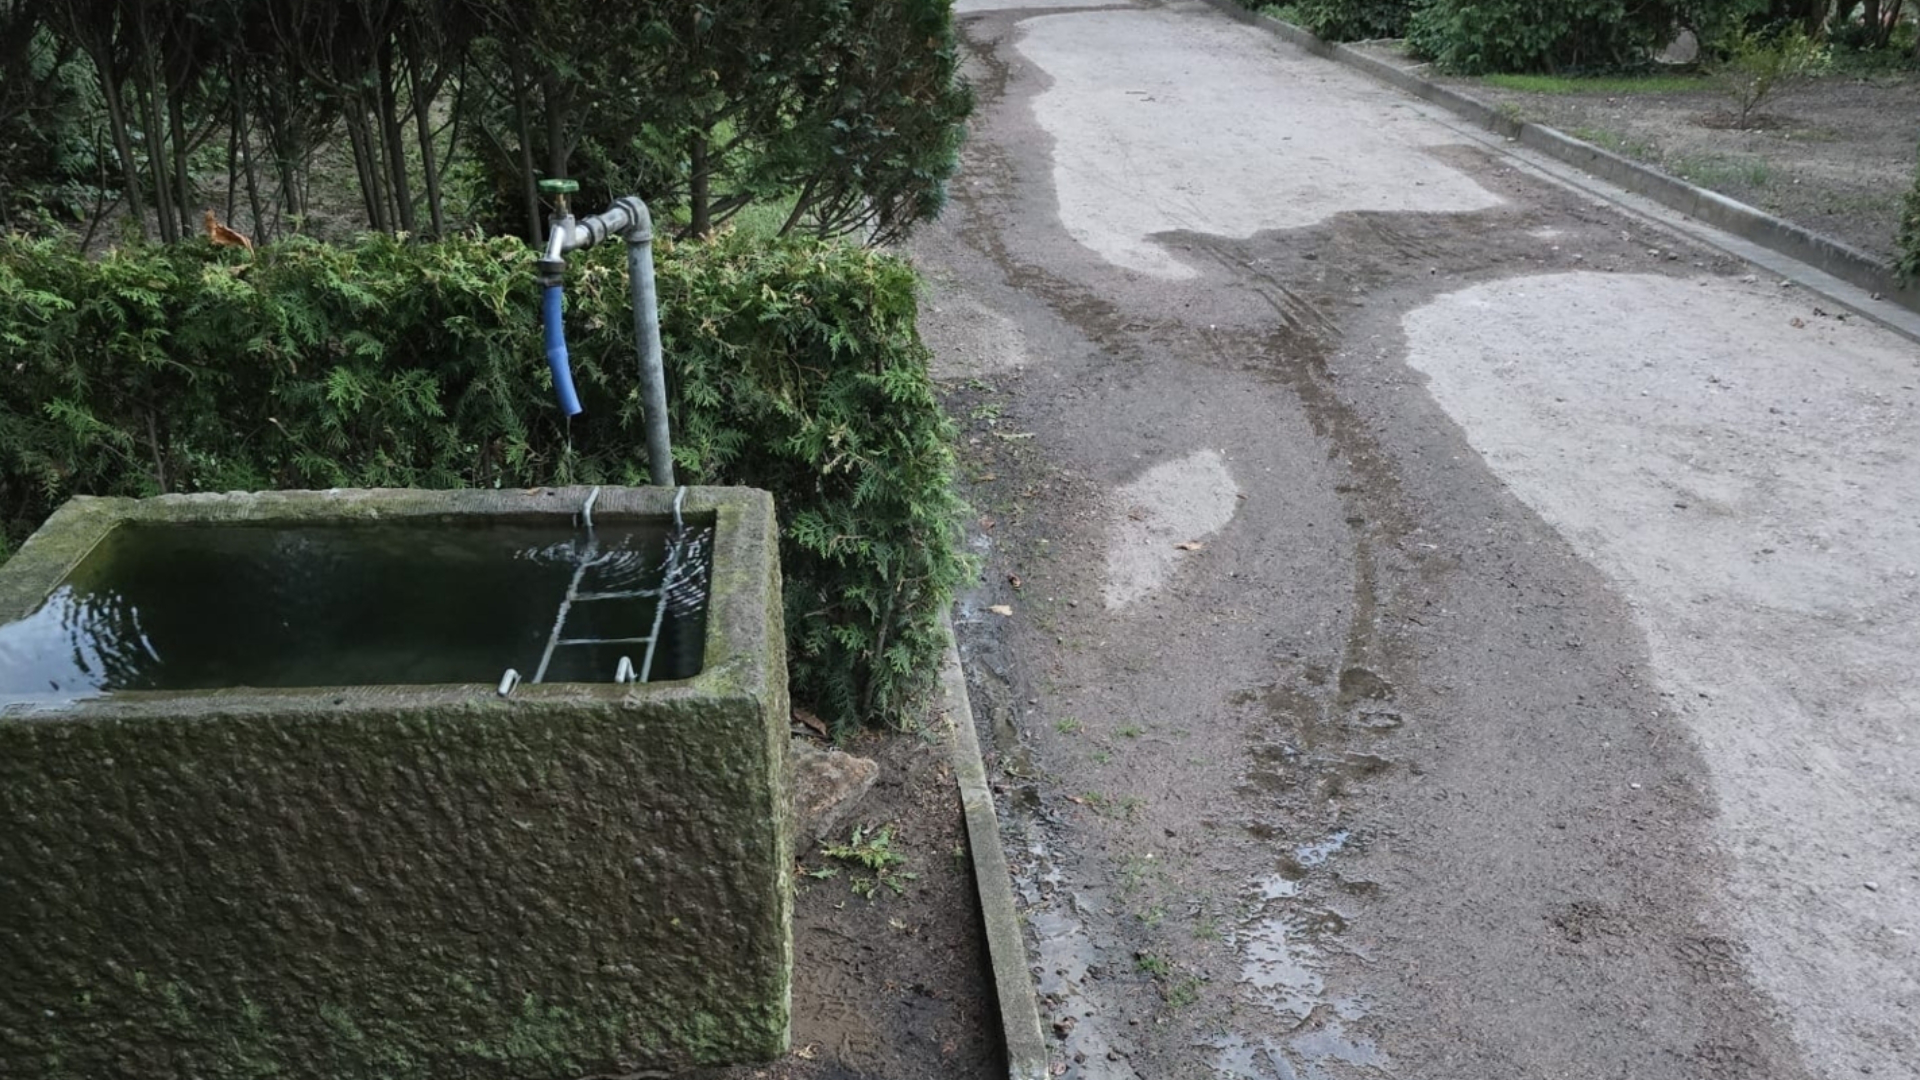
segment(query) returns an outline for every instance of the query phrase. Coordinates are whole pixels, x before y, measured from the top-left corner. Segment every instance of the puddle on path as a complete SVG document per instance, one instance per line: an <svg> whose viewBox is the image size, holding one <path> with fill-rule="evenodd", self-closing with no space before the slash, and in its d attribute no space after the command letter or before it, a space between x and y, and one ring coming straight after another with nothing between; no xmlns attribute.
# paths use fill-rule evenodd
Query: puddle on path
<svg viewBox="0 0 1920 1080"><path fill-rule="evenodd" d="M1302 894L1310 874L1325 873L1326 864L1348 844L1349 833L1339 831L1292 849L1276 871L1252 880L1249 892L1259 897L1253 915L1236 930L1232 941L1241 961L1236 1003L1258 1009L1275 1018L1277 1036L1251 1036L1233 1031L1208 1044L1217 1075L1252 1080L1273 1080L1274 1076L1304 1080L1339 1080L1356 1075L1379 1076L1392 1064L1371 1040L1347 1030L1347 1025L1368 1015L1363 996L1341 986L1329 969L1333 952L1349 950L1338 939L1348 926L1345 915Z"/></svg>
<svg viewBox="0 0 1920 1080"><path fill-rule="evenodd" d="M1087 913L1104 905L1104 896L1097 890L1072 890L1045 843L1034 838L1027 844L1028 869L1016 880L1034 946L1033 961L1039 972L1035 985L1042 1001L1043 1021L1051 1024L1057 1061L1072 1064L1061 1074L1083 1080L1143 1080L1128 1060L1136 1048L1118 1011L1112 1008L1097 983L1113 974L1104 969L1120 951L1095 944Z"/></svg>
<svg viewBox="0 0 1920 1080"><path fill-rule="evenodd" d="M1403 720L1386 706L1397 697L1394 686L1372 670L1351 663L1335 670L1310 663L1282 681L1232 694L1229 703L1247 709L1254 734L1240 791L1257 805L1244 827L1252 839L1278 847L1271 871L1249 880L1240 892L1248 913L1229 937L1239 966L1234 1006L1270 1019L1241 1025L1202 1045L1217 1076L1266 1080L1341 1080L1389 1075L1391 1060L1369 1038L1349 1028L1369 1012L1364 994L1353 981L1349 960L1365 960L1346 937L1349 915L1325 897L1365 897L1378 889L1375 883L1347 878L1336 867L1358 841L1349 827L1308 822L1340 821L1339 804L1351 785L1391 770L1394 762L1375 751Z"/></svg>

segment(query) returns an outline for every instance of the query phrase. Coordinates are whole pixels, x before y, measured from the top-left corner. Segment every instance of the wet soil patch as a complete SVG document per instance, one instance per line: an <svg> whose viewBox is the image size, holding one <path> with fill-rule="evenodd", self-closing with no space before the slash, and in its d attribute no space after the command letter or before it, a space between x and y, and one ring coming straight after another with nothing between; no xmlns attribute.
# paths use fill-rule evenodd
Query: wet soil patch
<svg viewBox="0 0 1920 1080"><path fill-rule="evenodd" d="M774 1064L688 1073L677 1080L899 1080L916 1077L986 1078L1006 1075L975 884L966 854L966 834L944 734L868 733L846 749L879 762L880 775L838 839L857 826L892 826L891 847L906 858L898 876L903 892L880 886L869 899L855 891L859 870L815 851L805 855L797 868L794 927L793 1052Z"/></svg>

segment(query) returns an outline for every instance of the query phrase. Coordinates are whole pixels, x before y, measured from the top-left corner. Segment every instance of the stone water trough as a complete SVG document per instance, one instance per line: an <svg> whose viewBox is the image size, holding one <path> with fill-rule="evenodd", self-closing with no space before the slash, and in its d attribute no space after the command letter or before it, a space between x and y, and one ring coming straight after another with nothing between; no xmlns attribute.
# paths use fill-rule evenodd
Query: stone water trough
<svg viewBox="0 0 1920 1080"><path fill-rule="evenodd" d="M775 524L770 497L748 489L605 489L568 489L502 492L348 491L73 500L0 568L0 1075L50 1080L119 1077L491 1077L540 1080L772 1058L787 1049L792 965L787 693Z"/></svg>

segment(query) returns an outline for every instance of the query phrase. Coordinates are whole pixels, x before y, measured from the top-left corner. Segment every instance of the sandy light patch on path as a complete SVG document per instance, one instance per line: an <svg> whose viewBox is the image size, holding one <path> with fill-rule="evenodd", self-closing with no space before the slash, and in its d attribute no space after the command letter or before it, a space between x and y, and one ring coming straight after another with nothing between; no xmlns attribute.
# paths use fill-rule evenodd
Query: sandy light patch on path
<svg viewBox="0 0 1920 1080"><path fill-rule="evenodd" d="M1876 328L1816 314L1812 302L1767 286L1649 276L1575 273L1507 280L1448 294L1404 318L1410 365L1427 374L1432 394L1511 489L1617 583L1632 603L1672 707L1688 721L1707 758L1720 811L1718 831L1735 864L1727 910L1742 931L1757 984L1781 1002L1811 1063L1825 1075L1911 1076L1920 1054L1920 785L1920 524L1920 359L1912 345Z"/></svg>
<svg viewBox="0 0 1920 1080"><path fill-rule="evenodd" d="M1071 237L1115 265L1167 280L1190 279L1198 272L1152 238L1173 229L1242 238L1263 230L1307 226L1344 211L1451 212L1487 209L1501 201L1465 175L1438 162L1425 148L1457 141L1442 128L1414 115L1400 100L1355 74L1279 49L1260 29L1194 18L1174 10L1115 10L1041 16L1025 22L1016 49L1053 80L1032 104L1037 121L1054 140L1053 175L1062 223Z"/></svg>
<svg viewBox="0 0 1920 1080"><path fill-rule="evenodd" d="M1206 538L1224 528L1234 517L1240 491L1222 454L1208 448L1153 467L1117 491L1114 502L1116 512L1109 540L1104 598L1108 609L1118 609L1145 597L1167 584L1181 560L1203 556Z"/></svg>

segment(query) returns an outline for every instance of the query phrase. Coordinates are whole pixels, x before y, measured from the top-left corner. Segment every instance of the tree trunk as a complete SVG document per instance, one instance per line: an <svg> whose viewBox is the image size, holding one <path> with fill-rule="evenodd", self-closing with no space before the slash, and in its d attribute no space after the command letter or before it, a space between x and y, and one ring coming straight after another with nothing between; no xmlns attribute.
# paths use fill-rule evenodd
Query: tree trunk
<svg viewBox="0 0 1920 1080"><path fill-rule="evenodd" d="M389 231L384 193L380 180L380 167L367 122L364 103L356 100L346 111L343 120L347 130L370 228L382 232Z"/></svg>
<svg viewBox="0 0 1920 1080"><path fill-rule="evenodd" d="M151 82L136 86L144 116L143 132L147 155L148 168L154 191L153 208L156 212L160 235L163 242L173 243L181 239L180 226L175 214L175 200L167 160L165 130L160 114L159 92Z"/></svg>
<svg viewBox="0 0 1920 1080"><path fill-rule="evenodd" d="M256 241L263 243L270 239L259 193L258 174L251 149L251 140L244 96L236 89L234 93L234 125L240 148L241 159L252 222L252 233Z"/></svg>
<svg viewBox="0 0 1920 1080"><path fill-rule="evenodd" d="M285 97L270 75L264 82L267 87L267 113L266 132L280 190L278 202L288 216L298 218L304 213L304 202L299 186L297 149L299 140L292 128L293 118Z"/></svg>
<svg viewBox="0 0 1920 1080"><path fill-rule="evenodd" d="M708 139L705 131L697 130L690 138L689 157L690 170L689 182L690 232L695 239L704 239L712 230L711 209L710 172L708 164Z"/></svg>
<svg viewBox="0 0 1920 1080"><path fill-rule="evenodd" d="M175 215L175 200L166 157L166 127L162 118L162 94L150 43L141 41L141 71L134 81L143 117L143 134L147 152L148 169L153 182L154 197L153 206L156 212L162 242L173 243L181 239L179 223Z"/></svg>
<svg viewBox="0 0 1920 1080"><path fill-rule="evenodd" d="M540 203L534 168L531 134L530 104L527 92L527 82L521 77L519 66L516 62L510 74L513 80L516 133L519 144L522 185L526 216L527 234L530 243L538 247L543 241L540 211Z"/></svg>
<svg viewBox="0 0 1920 1080"><path fill-rule="evenodd" d="M568 174L569 147L565 144L566 110L568 96L555 77L549 74L542 76L541 84L545 123L545 146L548 178L566 178Z"/></svg>
<svg viewBox="0 0 1920 1080"><path fill-rule="evenodd" d="M1892 0L1890 8L1877 28L1875 39L1875 49L1885 48L1891 41L1893 31L1899 24L1903 12L1904 0Z"/></svg>
<svg viewBox="0 0 1920 1080"><path fill-rule="evenodd" d="M423 84L420 71L422 63L416 37L410 33L407 38L409 94L414 115L431 226L435 237L444 236L445 226L437 157L434 146L431 119L431 106L445 80L444 66L436 70L434 77Z"/></svg>
<svg viewBox="0 0 1920 1080"><path fill-rule="evenodd" d="M381 43L377 54L379 115L398 228L409 233L416 231L411 192L395 89L391 38Z"/></svg>
<svg viewBox="0 0 1920 1080"><path fill-rule="evenodd" d="M116 154L119 159L128 209L136 224L138 238L145 240L148 234L145 221L143 189L134 159L125 102L120 84L114 73L110 55L92 54L104 98L108 107L111 132Z"/></svg>
<svg viewBox="0 0 1920 1080"><path fill-rule="evenodd" d="M239 147L240 125L238 110L238 98L236 94L235 101L235 113L229 125L229 137L226 159L227 189L224 210L224 219L232 225L237 207L237 196L240 183L240 156Z"/></svg>
<svg viewBox="0 0 1920 1080"><path fill-rule="evenodd" d="M188 223L192 221L192 194L188 169L188 142L179 94L169 93L167 105L170 140L172 144L173 183L183 232L190 227Z"/></svg>

